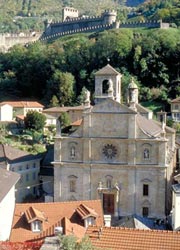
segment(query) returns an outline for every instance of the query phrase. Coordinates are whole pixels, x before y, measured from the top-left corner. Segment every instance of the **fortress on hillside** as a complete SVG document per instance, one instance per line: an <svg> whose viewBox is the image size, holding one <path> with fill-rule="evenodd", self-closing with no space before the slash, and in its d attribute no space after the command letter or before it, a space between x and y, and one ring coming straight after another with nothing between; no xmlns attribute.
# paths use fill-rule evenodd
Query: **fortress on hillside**
<svg viewBox="0 0 180 250"><path fill-rule="evenodd" d="M75 9L70 7L65 7L62 11L62 21L57 22L49 21L51 20L45 22L45 29L43 33L39 33L35 32L27 34L22 33L18 34L0 34L0 51L7 51L8 49L16 44L26 44L34 42L38 40L43 41L54 40L62 36L70 35L72 34L90 32L99 32L105 30L111 29L128 28L169 28L169 23L164 23L160 20L140 22L126 22L122 23L117 20L117 12L113 10L106 10L99 16L79 16L79 12Z"/></svg>
<svg viewBox="0 0 180 250"><path fill-rule="evenodd" d="M62 36L78 33L93 32L97 32L110 29L127 28L139 28L143 27L150 28L169 28L169 24L168 23L164 23L160 20L141 22L128 22L120 23L117 19L117 12L113 10L106 10L100 15L102 16L93 16L91 17L87 16L83 16L79 17L79 15L78 10L69 7L65 7L62 11L62 20L61 22L57 22L47 21L45 24L45 30L42 35L40 39L41 40L48 40L55 39Z"/></svg>

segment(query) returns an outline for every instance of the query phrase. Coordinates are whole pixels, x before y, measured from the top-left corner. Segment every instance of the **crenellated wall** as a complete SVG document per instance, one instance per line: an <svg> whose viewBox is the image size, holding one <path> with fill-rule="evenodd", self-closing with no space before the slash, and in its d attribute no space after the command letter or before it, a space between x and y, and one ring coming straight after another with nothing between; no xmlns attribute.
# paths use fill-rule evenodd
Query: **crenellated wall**
<svg viewBox="0 0 180 250"><path fill-rule="evenodd" d="M116 22L116 18L117 14L116 11L112 11L105 11L101 16L91 17L77 17L69 19L67 19L62 22L47 22L45 30L42 36L42 38L44 38L48 36L51 36L55 34L60 33L77 30L87 29L92 27L106 25L110 25ZM72 32L75 33L77 32Z"/></svg>
<svg viewBox="0 0 180 250"><path fill-rule="evenodd" d="M16 44L26 44L36 42L37 40L44 41L50 40L54 40L60 37L78 33L93 32L99 32L105 30L112 29L117 28L115 29L124 28L169 28L169 23L164 23L160 20L151 21L129 22L121 23L116 20L117 15L116 11L112 10L104 11L101 16L83 17L78 17L78 11L72 8L66 7L63 14L63 21L55 22L50 21L46 21L45 25L45 29L43 33L34 32L27 34L23 33L17 34L0 34L0 51L6 52L10 48Z"/></svg>
<svg viewBox="0 0 180 250"><path fill-rule="evenodd" d="M104 25L100 25L92 26L85 28L77 29L73 29L68 31L56 33L53 34L48 36L44 36L40 38L40 41L50 40L54 40L60 37L74 34L78 33L95 32L111 29L115 28L114 24L108 24Z"/></svg>

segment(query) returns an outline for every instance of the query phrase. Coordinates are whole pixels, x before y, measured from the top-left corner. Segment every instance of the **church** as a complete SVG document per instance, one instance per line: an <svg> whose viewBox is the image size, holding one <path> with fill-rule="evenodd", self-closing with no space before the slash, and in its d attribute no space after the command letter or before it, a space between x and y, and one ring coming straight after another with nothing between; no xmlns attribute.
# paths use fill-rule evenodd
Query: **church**
<svg viewBox="0 0 180 250"><path fill-rule="evenodd" d="M124 105L121 100L121 79L122 75L108 64L95 73L95 105L91 107L90 100L90 94L87 90L82 120L78 128L67 135L61 134L61 129L57 128L54 147L54 201L87 200L101 199L104 213L113 216L119 217L137 214L138 215L151 218L165 218L169 213L171 209L171 186L173 172L176 164L175 131L166 125L166 112L158 112L159 121L152 119L152 113L138 103L138 88L132 78L127 90L127 101Z"/></svg>

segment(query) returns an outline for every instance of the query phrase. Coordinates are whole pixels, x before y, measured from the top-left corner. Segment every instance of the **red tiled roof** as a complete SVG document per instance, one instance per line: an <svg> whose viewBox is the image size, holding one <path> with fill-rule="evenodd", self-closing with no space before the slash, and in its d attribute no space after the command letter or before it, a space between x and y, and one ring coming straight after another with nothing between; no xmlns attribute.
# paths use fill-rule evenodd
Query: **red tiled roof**
<svg viewBox="0 0 180 250"><path fill-rule="evenodd" d="M73 233L79 238L83 235L85 231L83 227L84 224L80 217L76 211L77 208L82 204L86 206L90 209L94 209L97 214L96 222L97 226L103 225L103 214L101 202L100 200L91 200L87 201L76 201L66 202L44 203L30 203L16 204L14 215L12 228L11 232L10 241L15 242L19 241L23 242L28 241L37 241L42 240L46 237L54 235L54 228L60 226L65 226L64 230L66 233L71 232L73 228ZM40 233L36 232L36 233L32 232L31 229L30 224L28 224L25 213L32 207L37 215L40 211L46 219L43 223L43 231ZM63 222L64 217L68 218ZM27 218L33 217L32 215Z"/></svg>
<svg viewBox="0 0 180 250"><path fill-rule="evenodd" d="M29 108L27 107L32 108L43 108L44 106L38 102L34 101L5 101L0 103L1 106L7 104L8 104L16 108Z"/></svg>
<svg viewBox="0 0 180 250"><path fill-rule="evenodd" d="M18 115L15 117L21 120L24 120L25 116L23 115Z"/></svg>
<svg viewBox="0 0 180 250"><path fill-rule="evenodd" d="M180 250L180 232L165 231L159 230L146 230L134 229L115 227L105 227L89 226L86 232L92 242L93 246L97 247L98 249L125 250Z"/></svg>
<svg viewBox="0 0 180 250"><path fill-rule="evenodd" d="M80 205L76 210L78 214L79 214L82 219L84 219L91 216L96 218L98 216L96 212L92 209L83 204L80 204Z"/></svg>
<svg viewBox="0 0 180 250"><path fill-rule="evenodd" d="M40 250L42 244L37 243L21 242L16 242L10 243L12 242L2 241L4 242L0 242L0 249L3 250Z"/></svg>
<svg viewBox="0 0 180 250"><path fill-rule="evenodd" d="M30 207L25 211L25 215L28 222L29 223L30 223L35 220L45 221L44 220L46 219L41 211L38 210L31 206L32 207Z"/></svg>
<svg viewBox="0 0 180 250"><path fill-rule="evenodd" d="M74 122L70 124L73 126L80 126L82 122L82 119L80 119Z"/></svg>

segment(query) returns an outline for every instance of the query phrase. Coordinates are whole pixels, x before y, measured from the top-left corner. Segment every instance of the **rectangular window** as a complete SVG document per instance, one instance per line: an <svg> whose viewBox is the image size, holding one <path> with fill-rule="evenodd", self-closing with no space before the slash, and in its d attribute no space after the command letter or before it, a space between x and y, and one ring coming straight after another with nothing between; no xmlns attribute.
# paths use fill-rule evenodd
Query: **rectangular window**
<svg viewBox="0 0 180 250"><path fill-rule="evenodd" d="M36 172L33 172L32 175L33 180L36 180Z"/></svg>
<svg viewBox="0 0 180 250"><path fill-rule="evenodd" d="M70 180L69 185L70 183L70 192L76 192L76 180Z"/></svg>
<svg viewBox="0 0 180 250"><path fill-rule="evenodd" d="M148 217L149 213L149 208L147 207L143 207L142 209L142 213L143 217Z"/></svg>
<svg viewBox="0 0 180 250"><path fill-rule="evenodd" d="M29 174L26 174L26 181L29 181Z"/></svg>
<svg viewBox="0 0 180 250"><path fill-rule="evenodd" d="M32 221L31 228L32 226L32 230L33 232L37 232L41 231L41 222L37 220L33 222Z"/></svg>
<svg viewBox="0 0 180 250"><path fill-rule="evenodd" d="M148 196L149 194L149 185L147 184L143 184L143 196Z"/></svg>

